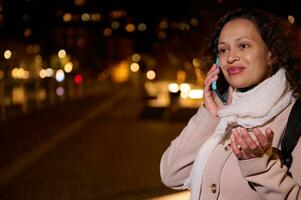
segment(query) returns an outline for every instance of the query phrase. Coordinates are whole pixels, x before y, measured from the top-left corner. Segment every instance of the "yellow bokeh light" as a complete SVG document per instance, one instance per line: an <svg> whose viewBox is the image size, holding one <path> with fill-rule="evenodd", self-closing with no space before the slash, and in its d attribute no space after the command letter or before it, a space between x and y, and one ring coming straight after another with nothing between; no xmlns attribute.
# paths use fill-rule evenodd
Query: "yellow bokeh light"
<svg viewBox="0 0 301 200"><path fill-rule="evenodd" d="M130 69L132 72L136 72L139 71L140 67L138 63L132 63L130 67Z"/></svg>
<svg viewBox="0 0 301 200"><path fill-rule="evenodd" d="M10 50L6 50L4 53L4 58L6 59L10 59L12 55L12 52Z"/></svg>
<svg viewBox="0 0 301 200"><path fill-rule="evenodd" d="M125 30L128 32L134 32L135 30L136 29L134 24L128 24L125 26Z"/></svg>
<svg viewBox="0 0 301 200"><path fill-rule="evenodd" d="M151 70L149 70L146 74L147 79L152 80L154 80L156 76L156 75L155 71Z"/></svg>
<svg viewBox="0 0 301 200"><path fill-rule="evenodd" d="M82 21L89 21L90 17L91 16L87 13L83 13L81 17Z"/></svg>
<svg viewBox="0 0 301 200"><path fill-rule="evenodd" d="M73 66L72 62L67 62L64 67L64 69L66 73L70 73L72 71L73 67Z"/></svg>
<svg viewBox="0 0 301 200"><path fill-rule="evenodd" d="M66 51L64 49L60 49L62 50L59 50L58 55L59 59L60 57L61 59L66 57Z"/></svg>
<svg viewBox="0 0 301 200"><path fill-rule="evenodd" d="M133 62L138 62L142 59L141 58L140 54L136 53L134 53L131 58Z"/></svg>
<svg viewBox="0 0 301 200"><path fill-rule="evenodd" d="M194 58L192 61L193 66L196 67L200 67L201 65L201 60L198 58Z"/></svg>
<svg viewBox="0 0 301 200"><path fill-rule="evenodd" d="M111 24L112 29L118 29L120 27L120 23L117 21L113 21Z"/></svg>
<svg viewBox="0 0 301 200"><path fill-rule="evenodd" d="M295 21L294 16L290 15L288 16L288 20L292 25Z"/></svg>
<svg viewBox="0 0 301 200"><path fill-rule="evenodd" d="M121 62L117 64L117 65L112 68L111 67L112 77L113 81L119 83L126 82L129 78L129 63L126 61L121 61Z"/></svg>
<svg viewBox="0 0 301 200"><path fill-rule="evenodd" d="M138 27L138 30L142 32L146 30L147 28L146 24L143 23L139 23L137 29Z"/></svg>
<svg viewBox="0 0 301 200"><path fill-rule="evenodd" d="M63 20L64 22L68 22L72 20L72 14L70 13L65 13L63 16Z"/></svg>

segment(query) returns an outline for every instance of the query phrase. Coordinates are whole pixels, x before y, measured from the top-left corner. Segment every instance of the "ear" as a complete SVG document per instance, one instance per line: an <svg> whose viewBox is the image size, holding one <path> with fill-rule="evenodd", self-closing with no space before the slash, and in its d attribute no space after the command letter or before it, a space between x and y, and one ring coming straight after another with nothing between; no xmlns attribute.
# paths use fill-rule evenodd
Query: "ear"
<svg viewBox="0 0 301 200"><path fill-rule="evenodd" d="M268 60L268 64L267 62L268 66L271 66L274 62L276 58L272 55L271 51L268 51L267 58Z"/></svg>

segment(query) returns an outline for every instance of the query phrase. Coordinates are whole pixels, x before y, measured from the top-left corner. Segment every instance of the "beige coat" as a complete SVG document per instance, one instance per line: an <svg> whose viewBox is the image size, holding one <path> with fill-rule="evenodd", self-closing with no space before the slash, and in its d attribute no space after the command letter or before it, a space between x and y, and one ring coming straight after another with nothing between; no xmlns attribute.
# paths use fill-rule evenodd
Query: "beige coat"
<svg viewBox="0 0 301 200"><path fill-rule="evenodd" d="M223 200L255 200L260 199L273 200L288 199L292 200L301 199L301 193L300 189L301 181L301 139L292 153L293 157L293 162L290 171L293 177L287 176L287 167L282 165L276 151L270 149L261 157L248 160L239 161L233 153L230 145L229 134L215 149L210 156L205 168L202 186L199 200L212 200L216 199ZM219 120L214 118L202 106L195 115L190 120L179 136L173 140L161 158L160 169L162 182L167 186L176 189L183 189L183 185L190 173L196 155L199 149L207 138L213 133ZM289 113L292 107L293 103L283 111L272 121L260 128L263 132L267 127L271 127L275 134L273 143L273 147L279 148L282 134L286 125Z"/></svg>

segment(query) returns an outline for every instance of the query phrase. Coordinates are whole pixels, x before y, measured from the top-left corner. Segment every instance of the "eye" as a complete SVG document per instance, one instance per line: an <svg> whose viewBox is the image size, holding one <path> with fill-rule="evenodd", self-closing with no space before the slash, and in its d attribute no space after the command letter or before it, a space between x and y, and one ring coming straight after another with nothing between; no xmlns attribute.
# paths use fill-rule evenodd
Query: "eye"
<svg viewBox="0 0 301 200"><path fill-rule="evenodd" d="M219 54L222 54L227 52L227 49L225 48L220 48L219 50Z"/></svg>
<svg viewBox="0 0 301 200"><path fill-rule="evenodd" d="M240 49L244 49L249 47L250 46L246 43L241 43L239 46Z"/></svg>

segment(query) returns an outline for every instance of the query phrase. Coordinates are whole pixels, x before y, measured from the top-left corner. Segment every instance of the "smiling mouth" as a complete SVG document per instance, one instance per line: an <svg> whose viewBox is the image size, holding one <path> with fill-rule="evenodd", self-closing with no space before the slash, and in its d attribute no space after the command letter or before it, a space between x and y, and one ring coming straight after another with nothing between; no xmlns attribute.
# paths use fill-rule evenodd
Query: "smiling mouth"
<svg viewBox="0 0 301 200"><path fill-rule="evenodd" d="M228 69L227 70L228 74L231 75L235 75L239 74L244 71L244 68L242 67L232 67Z"/></svg>

